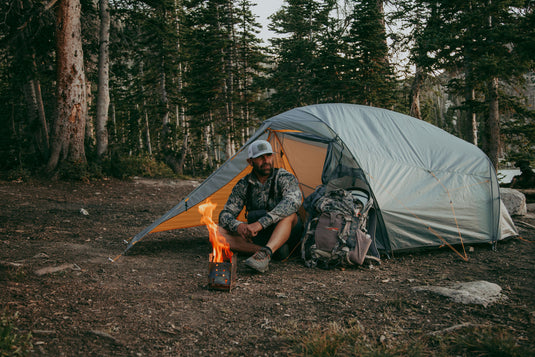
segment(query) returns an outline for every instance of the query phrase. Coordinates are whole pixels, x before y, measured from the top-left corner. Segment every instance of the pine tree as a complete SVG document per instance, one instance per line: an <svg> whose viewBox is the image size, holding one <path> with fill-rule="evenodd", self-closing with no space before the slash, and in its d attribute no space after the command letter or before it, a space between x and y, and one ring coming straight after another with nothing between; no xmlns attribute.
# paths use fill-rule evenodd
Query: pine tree
<svg viewBox="0 0 535 357"><path fill-rule="evenodd" d="M388 59L388 50L382 5L382 1L372 0L354 1L354 7L349 19L349 30L343 41L346 45L345 54L346 63L344 72L348 88L344 94L346 101L373 106L389 108L393 105L395 97L395 79L393 71Z"/></svg>
<svg viewBox="0 0 535 357"><path fill-rule="evenodd" d="M226 80L225 57L228 47L228 35L223 26L225 20L224 1L210 0L208 1L191 1L187 4L188 12L186 18L187 27L184 40L184 47L186 55L187 69L185 73L185 83L184 92L187 102L187 114L193 118L191 122L192 134L197 138L194 142L193 152L200 153L196 160L201 162L201 167L210 170L215 166L217 143L215 136L217 129L221 128L221 124L226 115L225 80Z"/></svg>
<svg viewBox="0 0 535 357"><path fill-rule="evenodd" d="M465 95L465 107L468 113L468 138L475 142L479 142L470 132L476 133L472 112L479 112L481 116L487 118L479 124L482 147L497 169L501 154L500 113L499 101L501 96L500 83L512 83L522 78L527 71L532 60L523 57L520 44L524 43L523 35L517 30L518 24L522 22L522 17L518 10L527 5L526 1L504 0L471 0L473 1L423 2L435 14L435 21L427 25L428 37L433 39L426 51L432 56L435 67L446 70L453 74L464 73L462 77L457 76L448 84L451 88Z"/></svg>
<svg viewBox="0 0 535 357"><path fill-rule="evenodd" d="M36 168L48 160L50 140L50 122L54 112L54 88L55 74L49 63L53 62L54 48L54 13L49 6L45 7L41 3L29 0L19 1L10 0L0 3L0 11L3 15L3 21L0 21L0 55L2 66L2 77L0 81L2 89L2 95L0 99L0 126L6 134L1 142L2 157L0 167L11 169L16 167L23 168Z"/></svg>
<svg viewBox="0 0 535 357"><path fill-rule="evenodd" d="M261 41L258 36L260 24L256 20L251 11L252 3L248 0L239 0L237 7L237 33L235 42L237 59L236 66L237 73L236 78L238 114L237 115L235 138L237 142L243 145L252 132L257 123L253 120L261 111L265 104L261 96L262 90L262 81L266 71L264 65L267 61L267 57L264 49L261 45Z"/></svg>
<svg viewBox="0 0 535 357"><path fill-rule="evenodd" d="M332 2L305 0L288 0L279 11L271 17L272 22L270 28L281 36L271 40L272 49L275 54L273 68L270 82L274 91L270 99L275 113L295 107L318 102L317 91L313 90L314 84L318 83L315 77L319 64L316 59L318 55L318 43L321 31L327 26L327 19L326 15L332 7Z"/></svg>

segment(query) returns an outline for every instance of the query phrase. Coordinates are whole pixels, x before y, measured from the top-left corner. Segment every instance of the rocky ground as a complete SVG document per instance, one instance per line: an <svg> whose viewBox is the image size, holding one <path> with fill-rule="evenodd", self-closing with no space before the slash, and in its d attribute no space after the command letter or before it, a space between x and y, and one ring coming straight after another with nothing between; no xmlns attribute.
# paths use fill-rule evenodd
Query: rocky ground
<svg viewBox="0 0 535 357"><path fill-rule="evenodd" d="M433 332L440 333L456 326L475 325L504 328L521 344L535 351L535 289L534 266L535 216L514 217L521 236L499 244L495 252L487 245L467 247L468 261L463 260L448 248L395 256L371 267L328 271L306 268L298 258L271 264L268 274L256 275L238 263L236 287L230 292L209 290L207 283L209 244L205 228L197 228L151 235L135 246L129 254L112 263L107 259L116 257L125 247L123 240L130 238L168 210L195 187L196 182L173 180L104 180L86 183L44 182L0 182L0 303L6 316L18 316L14 321L19 333L32 332L32 356L178 356L203 355L271 356L291 354L299 337L314 328L333 322L341 326L360 325L367 338L385 345L406 343ZM506 298L490 306L457 303L447 298L412 288L424 285L438 285L483 280L500 285Z"/></svg>

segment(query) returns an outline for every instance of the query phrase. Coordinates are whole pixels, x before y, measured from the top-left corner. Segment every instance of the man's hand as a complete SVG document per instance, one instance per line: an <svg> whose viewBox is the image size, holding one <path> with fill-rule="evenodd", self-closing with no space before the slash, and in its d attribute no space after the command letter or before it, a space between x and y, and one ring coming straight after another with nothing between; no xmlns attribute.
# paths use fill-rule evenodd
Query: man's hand
<svg viewBox="0 0 535 357"><path fill-rule="evenodd" d="M247 229L248 224L245 223L241 223L237 228L237 232L240 236L246 240L246 241L251 242L251 239L250 234L248 228Z"/></svg>
<svg viewBox="0 0 535 357"><path fill-rule="evenodd" d="M261 224L258 222L253 222L255 223L248 224L248 228L251 233L252 237L256 236L263 228Z"/></svg>
<svg viewBox="0 0 535 357"><path fill-rule="evenodd" d="M256 236L263 228L261 224L257 222L256 222L249 224L243 223L238 226L237 229L238 234L248 242L252 242L252 238Z"/></svg>

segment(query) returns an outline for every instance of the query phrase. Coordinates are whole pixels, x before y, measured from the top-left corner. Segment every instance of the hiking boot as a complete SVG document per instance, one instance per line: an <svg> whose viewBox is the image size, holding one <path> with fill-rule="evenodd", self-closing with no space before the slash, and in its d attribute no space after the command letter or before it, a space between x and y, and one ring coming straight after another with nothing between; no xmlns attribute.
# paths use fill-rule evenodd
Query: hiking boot
<svg viewBox="0 0 535 357"><path fill-rule="evenodd" d="M271 256L268 248L263 247L252 256L245 260L244 264L253 269L259 272L263 273L267 271L269 263L271 259Z"/></svg>

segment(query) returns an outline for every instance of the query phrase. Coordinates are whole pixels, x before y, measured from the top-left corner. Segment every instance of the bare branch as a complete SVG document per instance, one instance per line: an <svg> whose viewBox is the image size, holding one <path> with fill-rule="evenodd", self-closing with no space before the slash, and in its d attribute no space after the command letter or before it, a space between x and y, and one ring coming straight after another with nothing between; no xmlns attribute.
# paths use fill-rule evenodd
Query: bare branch
<svg viewBox="0 0 535 357"><path fill-rule="evenodd" d="M49 3L44 6L43 11L42 11L36 16L38 17L45 12L46 12L52 8L58 1L59 0L51 0ZM33 16L30 16L28 20L22 25L17 28L17 30L23 30L29 23L32 20Z"/></svg>

